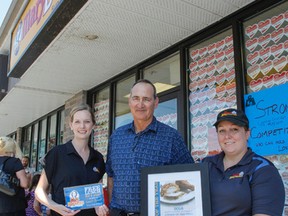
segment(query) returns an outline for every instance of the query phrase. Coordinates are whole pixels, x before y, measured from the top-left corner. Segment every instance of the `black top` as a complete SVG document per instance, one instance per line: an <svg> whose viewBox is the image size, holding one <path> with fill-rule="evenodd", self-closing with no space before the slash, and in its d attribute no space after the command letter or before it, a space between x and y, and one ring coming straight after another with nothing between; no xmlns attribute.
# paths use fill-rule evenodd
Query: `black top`
<svg viewBox="0 0 288 216"><path fill-rule="evenodd" d="M102 178L105 172L105 165L104 160L102 154L90 147L90 152L89 159L85 165L83 160L72 145L72 140L63 145L59 145L50 150L45 157L44 163L45 163L44 167L48 181L51 185L51 191L52 199L57 203L65 205L65 200L63 188L66 187L96 183L98 183ZM89 210L83 210L76 215L86 215L84 216L96 215L94 208ZM53 215L59 215L54 212Z"/></svg>
<svg viewBox="0 0 288 216"><path fill-rule="evenodd" d="M3 213L8 213L17 212L21 210L25 210L26 206L25 192L23 188L19 187L19 189L16 194L17 195L11 196L7 195L1 192L0 193L0 214ZM20 171L20 170L24 169L22 164L19 158L5 156L1 156L0 159L0 164L1 164L6 160L5 165L2 169L7 173L11 174L12 176L16 177L16 172ZM9 158L8 160L5 159Z"/></svg>

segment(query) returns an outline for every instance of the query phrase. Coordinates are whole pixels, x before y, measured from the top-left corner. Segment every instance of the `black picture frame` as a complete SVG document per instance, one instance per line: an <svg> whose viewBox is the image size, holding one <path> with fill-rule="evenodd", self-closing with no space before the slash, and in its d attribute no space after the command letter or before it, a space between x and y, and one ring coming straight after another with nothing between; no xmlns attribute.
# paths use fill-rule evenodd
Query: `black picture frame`
<svg viewBox="0 0 288 216"><path fill-rule="evenodd" d="M142 168L141 173L141 215L150 216L183 215L184 216L211 216L211 210L210 191L209 180L208 163L195 163L193 164L171 165L164 166L148 167Z"/></svg>

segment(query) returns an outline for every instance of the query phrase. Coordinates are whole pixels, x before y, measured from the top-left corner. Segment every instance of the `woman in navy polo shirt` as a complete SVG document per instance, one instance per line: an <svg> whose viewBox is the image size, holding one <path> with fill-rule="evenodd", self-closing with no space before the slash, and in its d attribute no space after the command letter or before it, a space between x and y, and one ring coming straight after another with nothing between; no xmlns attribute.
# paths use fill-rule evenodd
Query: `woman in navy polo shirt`
<svg viewBox="0 0 288 216"><path fill-rule="evenodd" d="M105 165L102 154L90 147L89 140L90 135L95 124L94 113L88 105L84 104L72 109L70 113L70 127L74 134L74 138L63 145L59 145L50 150L45 157L41 177L35 192L37 199L43 204L53 211L51 211L52 216L61 215L70 216L74 215L81 216L96 216L96 212L98 216L105 216L108 212L108 208L104 205L93 209L89 209L73 211L65 206L65 201L63 188L68 187L95 183L100 182L105 172ZM50 184L51 186L51 190L52 200L48 195L48 189Z"/></svg>
<svg viewBox="0 0 288 216"><path fill-rule="evenodd" d="M284 186L278 171L272 163L266 159L254 153L251 149L247 147L247 141L250 135L249 124L248 118L242 111L234 109L227 109L218 114L215 125L218 136L218 141L222 150L218 155L206 157L203 161L209 163L212 212L212 216L252 216L280 216L283 212L285 196Z"/></svg>

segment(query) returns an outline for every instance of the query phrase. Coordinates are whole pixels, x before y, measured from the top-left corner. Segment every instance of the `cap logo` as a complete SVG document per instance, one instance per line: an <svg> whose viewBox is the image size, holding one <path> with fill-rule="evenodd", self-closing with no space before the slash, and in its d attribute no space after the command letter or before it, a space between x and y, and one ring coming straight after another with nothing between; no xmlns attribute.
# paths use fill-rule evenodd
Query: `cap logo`
<svg viewBox="0 0 288 216"><path fill-rule="evenodd" d="M230 112L226 111L222 113L221 116L221 117L233 115L233 116L237 116L237 112L235 111Z"/></svg>

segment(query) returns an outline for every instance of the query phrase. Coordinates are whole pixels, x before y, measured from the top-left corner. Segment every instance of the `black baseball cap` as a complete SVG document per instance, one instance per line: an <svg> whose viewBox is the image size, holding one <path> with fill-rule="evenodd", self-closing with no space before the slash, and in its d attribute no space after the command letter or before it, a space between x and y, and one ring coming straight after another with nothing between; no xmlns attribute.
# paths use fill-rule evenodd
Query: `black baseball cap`
<svg viewBox="0 0 288 216"><path fill-rule="evenodd" d="M222 121L228 121L233 123L239 126L245 127L249 128L249 121L246 115L243 111L231 108L224 110L220 112L217 116L217 121L215 122L213 126L217 127L218 124Z"/></svg>

